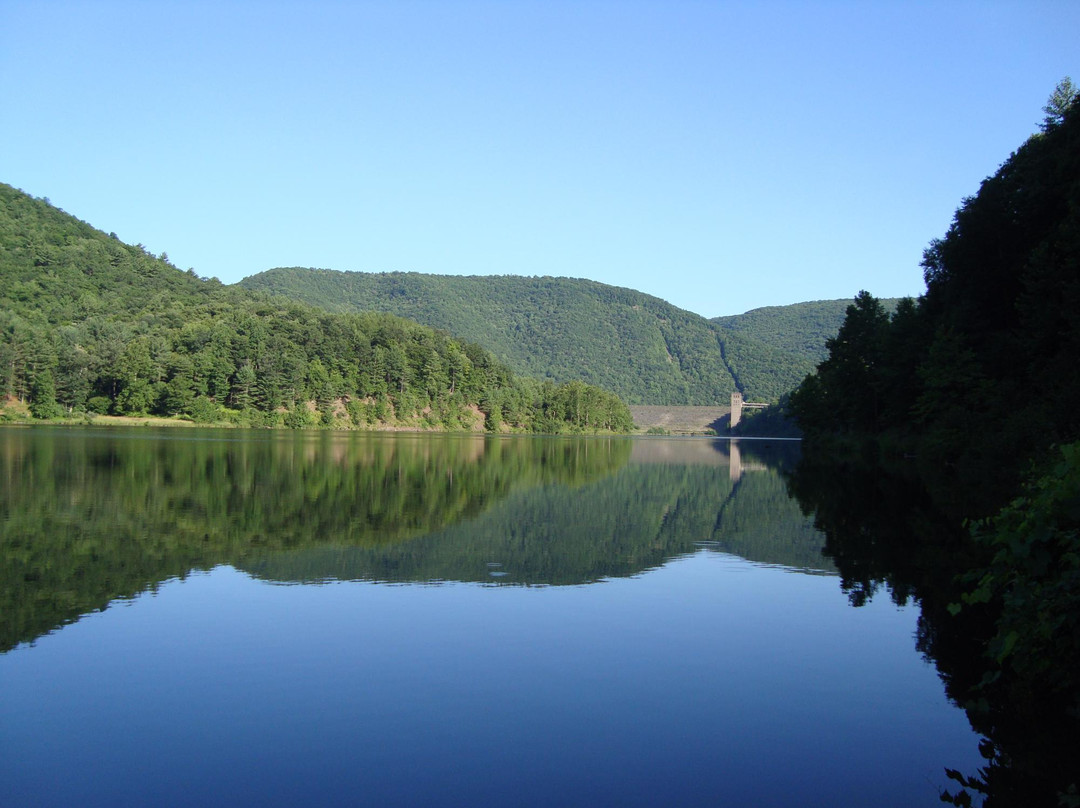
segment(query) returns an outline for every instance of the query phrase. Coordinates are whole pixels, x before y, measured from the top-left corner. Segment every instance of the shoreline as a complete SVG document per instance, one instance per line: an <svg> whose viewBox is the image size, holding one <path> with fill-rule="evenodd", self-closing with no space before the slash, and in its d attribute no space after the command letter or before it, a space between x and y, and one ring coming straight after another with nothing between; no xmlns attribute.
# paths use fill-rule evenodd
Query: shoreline
<svg viewBox="0 0 1080 808"><path fill-rule="evenodd" d="M555 435L604 436L629 436L645 435L641 430L624 433L599 431L583 432L541 433L507 430L494 433L481 429L457 429L408 425L383 424L359 427L338 422L331 425L312 425L301 427L292 427L281 425L257 425L236 423L227 421L197 422L180 417L146 416L79 415L70 417L44 420L21 414L14 417L4 417L0 409L0 427L9 426L29 427L46 426L79 428L84 427L99 427L194 428L235 430L240 429L275 432L330 432L444 434L505 436L546 434Z"/></svg>

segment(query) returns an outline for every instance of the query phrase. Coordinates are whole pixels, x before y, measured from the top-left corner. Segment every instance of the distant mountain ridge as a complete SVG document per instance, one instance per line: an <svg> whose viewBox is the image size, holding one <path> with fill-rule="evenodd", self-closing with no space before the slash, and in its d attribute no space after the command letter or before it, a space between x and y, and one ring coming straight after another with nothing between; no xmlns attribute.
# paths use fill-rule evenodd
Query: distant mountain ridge
<svg viewBox="0 0 1080 808"><path fill-rule="evenodd" d="M736 389L751 399L773 401L800 383L824 354L825 340L837 333L849 300L755 310L744 315L710 320L639 291L581 279L554 277L433 275L416 273L367 273L293 267L273 269L241 280L239 286L281 295L333 311L379 311L402 316L481 343L516 371L557 381L574 377L615 392L631 404L724 405ZM800 335L796 340L786 336L792 329Z"/></svg>
<svg viewBox="0 0 1080 808"><path fill-rule="evenodd" d="M854 302L850 299L812 301L782 306L771 306L754 309L743 314L711 318L709 322L721 328L739 333L762 342L774 348L812 358L815 364L825 359L828 354L825 344L826 339L836 336L843 321L848 307ZM892 312L901 298L887 298L880 301L886 310Z"/></svg>

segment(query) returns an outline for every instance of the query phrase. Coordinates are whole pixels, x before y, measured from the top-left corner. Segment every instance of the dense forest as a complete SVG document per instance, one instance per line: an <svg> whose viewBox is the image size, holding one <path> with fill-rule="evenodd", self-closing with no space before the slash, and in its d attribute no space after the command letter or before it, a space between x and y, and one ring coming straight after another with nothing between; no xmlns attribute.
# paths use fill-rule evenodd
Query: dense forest
<svg viewBox="0 0 1080 808"><path fill-rule="evenodd" d="M855 476L837 469L800 474L803 486L820 477L881 479L882 473L864 468L868 456L918 469L936 508L967 524L952 538L930 541L929 521L889 520L908 527L891 539L905 586L929 593L934 576L953 594L952 602L924 601L928 648L937 635L967 631L983 673L959 688L974 724L987 735L987 766L977 774L951 773L963 789L945 798L969 805L972 792L985 792L987 805L1080 805L1075 763L1080 752L1080 444L1080 227L1080 103L1070 80L1059 85L1046 107L1043 125L959 208L945 236L932 242L924 255L926 293L917 300L901 300L891 315L870 293L861 293L850 307L825 359L791 396L788 407L806 434L809 457L819 456L823 445L861 445ZM820 523L855 544L889 527L872 528L852 511L864 501L882 501L881 492L865 490L831 506L840 516Z"/></svg>
<svg viewBox="0 0 1080 808"><path fill-rule="evenodd" d="M277 293L334 311L384 311L461 335L486 346L501 360L519 372L560 382L577 378L613 391L630 404L726 405L732 392L740 390L752 400L774 401L797 385L819 359L826 339L836 334L846 302L814 304L760 310L745 324L739 316L711 321L642 292L580 279L553 277L489 276L452 276L411 273L369 273L280 267L245 279L239 284L245 288ZM792 330L801 336L798 340L784 339Z"/></svg>
<svg viewBox="0 0 1080 808"><path fill-rule="evenodd" d="M761 307L738 315L711 318L710 323L726 331L738 333L777 350L807 358L816 364L827 358L828 352L825 341L836 336L844 320L850 300L821 300L782 306ZM880 301L887 311L892 312L899 302L899 298L889 298Z"/></svg>
<svg viewBox="0 0 1080 808"><path fill-rule="evenodd" d="M0 183L0 393L7 402L26 402L33 417L47 419L84 413L181 416L198 422L264 426L404 427L504 431L627 431L633 427L628 408L617 396L576 379L557 384L518 376L481 346L395 316L375 313L331 313L303 304L207 280L172 266L166 255L152 256L141 245L129 246L48 204Z"/></svg>
<svg viewBox="0 0 1080 808"><path fill-rule="evenodd" d="M1080 439L1080 376L1075 369L1080 347L1080 125L1075 102L1052 117L960 207L945 237L932 241L923 258L926 293L916 301L901 300L891 316L880 301L863 291L849 308L837 336L828 342L829 355L792 395L791 410L809 437L868 434L893 438L934 467L976 479L992 468L993 494L999 498L1012 492L1031 458L1045 457L1050 446Z"/></svg>
<svg viewBox="0 0 1080 808"><path fill-rule="evenodd" d="M175 268L167 258L130 245L8 185L0 185L0 396L29 405L34 418L48 418L81 413L180 416L199 422L267 426L388 427L555 431L628 429L631 423L623 403L724 405L736 389L752 400L777 401L810 371L839 324L840 300L773 308L711 321L634 290L569 278L463 277L401 273L369 274L296 269L269 270L231 287Z"/></svg>

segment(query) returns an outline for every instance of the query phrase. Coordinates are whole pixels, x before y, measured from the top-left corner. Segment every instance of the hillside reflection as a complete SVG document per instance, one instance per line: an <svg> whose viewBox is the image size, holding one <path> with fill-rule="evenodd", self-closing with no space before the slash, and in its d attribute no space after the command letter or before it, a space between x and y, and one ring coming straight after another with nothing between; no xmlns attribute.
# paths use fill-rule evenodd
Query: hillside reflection
<svg viewBox="0 0 1080 808"><path fill-rule="evenodd" d="M612 474L577 488L560 485L521 486L477 518L463 521L402 544L376 548L328 543L243 562L242 568L256 576L282 582L312 582L341 579L399 582L467 581L503 585L577 585L612 577L635 575L680 555L704 550L731 553L751 561L813 572L832 572L832 564L821 555L821 537L788 494L781 470L793 463L798 446L777 444L730 450L728 441L674 440L626 440L623 445L632 446L629 462Z"/></svg>
<svg viewBox="0 0 1080 808"><path fill-rule="evenodd" d="M768 564L817 571L833 569L820 555L820 536L788 496L779 470L794 463L791 447L746 444L732 453L724 441L516 438L453 436L131 430L5 429L0 436L0 651L28 642L70 621L192 571L228 564L274 582L309 582L343 579L403 582L464 581L503 585L582 584L614 576L632 576L682 553L718 550Z"/></svg>

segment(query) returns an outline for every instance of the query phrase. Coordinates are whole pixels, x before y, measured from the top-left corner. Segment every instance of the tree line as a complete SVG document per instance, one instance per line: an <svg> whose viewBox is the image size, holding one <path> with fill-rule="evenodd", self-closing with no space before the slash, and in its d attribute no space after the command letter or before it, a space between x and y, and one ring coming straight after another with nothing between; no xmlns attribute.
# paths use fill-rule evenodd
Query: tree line
<svg viewBox="0 0 1080 808"><path fill-rule="evenodd" d="M873 434L895 438L933 467L976 479L989 467L998 504L1013 491L1033 457L1046 457L1050 447L1080 439L1080 379L1075 362L1080 353L1080 124L1076 101L1056 107L1053 115L958 209L946 236L933 241L923 255L926 293L917 300L901 300L891 314L870 294L863 291L849 308L838 335L827 343L829 355L791 396L790 410L809 437Z"/></svg>
<svg viewBox="0 0 1080 808"><path fill-rule="evenodd" d="M796 385L813 367L812 355L799 346L772 345L762 338L781 317L767 317L757 333L731 326L739 317L712 321L635 290L579 279L559 277L483 276L447 276L398 272L384 273L350 272L293 267L272 269L244 279L239 285L249 289L274 292L334 311L377 310L406 317L478 341L519 372L560 382L576 378L613 391L632 404L725 405L731 393L739 389L756 400L775 400ZM803 327L821 342L837 328L843 308L833 322L809 323ZM801 311L790 318L804 319Z"/></svg>
<svg viewBox="0 0 1080 808"><path fill-rule="evenodd" d="M1068 78L1054 90L1041 127L958 210L945 236L932 242L924 254L925 295L901 301L891 314L867 291L856 297L822 364L792 393L787 407L805 433L811 457L824 445L859 445L880 457L909 457L938 506L966 525L953 540L927 540L928 519L894 537L898 556L920 559L901 576L924 584L936 575L953 600L923 600L928 647L938 635L964 629L974 633L980 671L959 686L974 724L989 736L983 751L988 763L978 774L949 772L961 788L943 800L971 805L973 792L982 792L987 806L1077 804L1076 762L1080 739L1080 379L1075 362L1080 354L1080 101ZM878 489L843 498L837 525L863 525L852 511L882 498ZM852 528L856 540L872 531Z"/></svg>
<svg viewBox="0 0 1080 808"><path fill-rule="evenodd" d="M628 408L616 395L579 381L557 384L518 376L481 346L392 315L372 313L331 313L283 298L227 286L179 269L139 245L129 246L10 186L0 186L0 392L10 400L27 403L34 418L47 419L82 413L179 416L199 422L227 422L250 426L410 426L428 428L539 431L627 431L633 427Z"/></svg>

